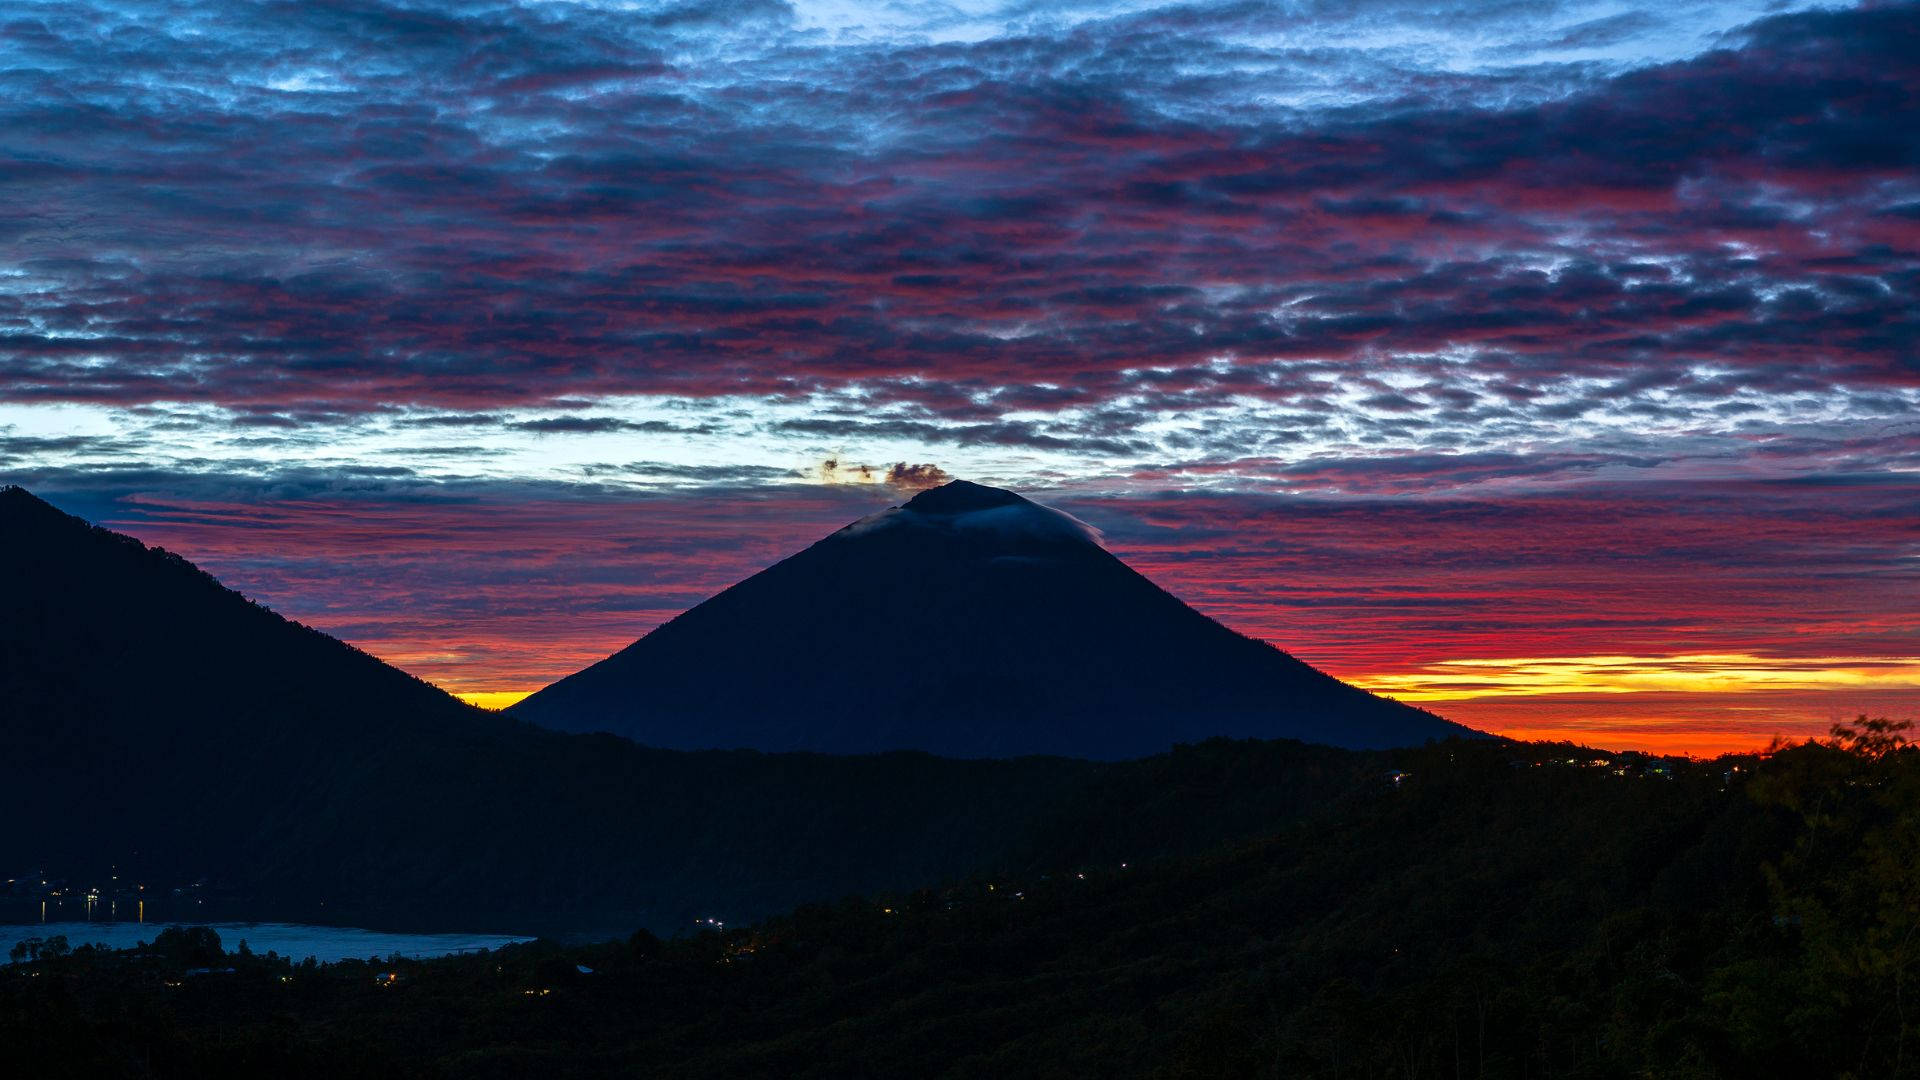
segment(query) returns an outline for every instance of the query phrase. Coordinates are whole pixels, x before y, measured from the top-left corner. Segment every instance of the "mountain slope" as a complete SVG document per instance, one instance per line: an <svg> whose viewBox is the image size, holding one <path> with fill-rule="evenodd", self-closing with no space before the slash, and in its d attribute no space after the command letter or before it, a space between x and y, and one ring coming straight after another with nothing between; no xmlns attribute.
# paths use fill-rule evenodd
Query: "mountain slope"
<svg viewBox="0 0 1920 1080"><path fill-rule="evenodd" d="M743 921L811 900L921 884L990 869L1053 866L1104 851L1139 859L1246 834L1376 783L1382 762L1317 747L1213 744L1177 757L1122 767L1048 758L959 761L912 753L846 757L654 750L608 736L563 735L469 707L370 656L246 600L179 557L69 516L17 488L0 488L0 736L9 765L0 788L0 871L41 870L76 887L145 882L157 889L207 878L232 919L284 918L399 928L628 933L637 925L672 934L705 915ZM18 898L14 916L32 918L37 904Z"/></svg>
<svg viewBox="0 0 1920 1080"><path fill-rule="evenodd" d="M962 872L1025 834L1026 823L1091 774L1074 763L963 763L913 756L844 759L660 752L613 739L561 735L472 707L356 649L250 602L178 556L68 516L17 487L0 490L0 731L12 768L0 791L0 858L7 872L43 868L76 884L105 884L113 871L166 886L206 878L241 904L236 914L408 926L680 928L700 913L742 918L810 899Z"/></svg>
<svg viewBox="0 0 1920 1080"><path fill-rule="evenodd" d="M27 767L8 792L22 812L0 816L0 840L11 854L39 855L49 834L64 836L67 849L137 850L172 861L197 864L263 830L286 830L305 793L412 764L425 748L504 736L519 725L476 709L335 639L280 617L224 587L180 557L71 517L18 488L0 489L0 561L8 580L0 595L0 687L8 746Z"/></svg>
<svg viewBox="0 0 1920 1080"><path fill-rule="evenodd" d="M956 481L847 527L695 607L616 654L533 695L511 710L514 715L560 730L614 732L648 745L685 749L742 747L848 753L914 748L959 758L1051 754L1102 759L1133 758L1212 736L1292 738L1353 748L1390 747L1470 733L1431 714L1360 691L1196 612L1113 557L1076 520L1007 491Z"/></svg>

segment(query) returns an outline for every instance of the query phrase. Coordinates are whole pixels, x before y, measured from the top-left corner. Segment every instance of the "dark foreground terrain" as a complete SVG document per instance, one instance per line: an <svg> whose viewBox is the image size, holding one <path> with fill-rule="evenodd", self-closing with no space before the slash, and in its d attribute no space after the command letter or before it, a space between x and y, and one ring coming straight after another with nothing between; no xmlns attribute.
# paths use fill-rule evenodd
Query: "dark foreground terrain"
<svg viewBox="0 0 1920 1080"><path fill-rule="evenodd" d="M1920 761L1897 726L1875 721L1837 730L1834 740L1762 756L1677 764L1553 747L1464 742L1399 753L1373 786L1305 813L1274 813L1265 789L1286 779L1275 758L1227 743L1160 760L1160 788L1180 791L1182 769L1202 769L1209 794L1161 811L1164 826L1272 812L1272 824L1202 854L1117 863L1107 850L1040 876L977 878L934 889L809 906L750 927L568 947L540 942L487 955L315 967L231 952L177 930L143 952L62 954L0 970L0 1046L20 1076L385 1075L464 1076L1102 1076L1509 1077L1899 1076L1920 1074L1920 1006L1913 1001L1920 925Z"/></svg>
<svg viewBox="0 0 1920 1080"><path fill-rule="evenodd" d="M1194 853L1243 830L1373 783L1384 759L1278 740L1173 768L1176 787L1165 787L1166 757L1115 763L1052 757L961 761L914 752L859 755L661 750L608 735L566 735L471 707L375 658L247 600L177 556L66 515L17 488L0 488L0 563L12 571L0 596L0 742L14 767L0 784L0 875L34 877L125 905L187 885L234 917L409 930L626 934L641 926L669 936L705 916L746 923L822 897L921 886L982 871L1026 873L1116 849L1136 858ZM1226 816L1189 814L1215 787L1244 772L1286 779L1253 790Z"/></svg>

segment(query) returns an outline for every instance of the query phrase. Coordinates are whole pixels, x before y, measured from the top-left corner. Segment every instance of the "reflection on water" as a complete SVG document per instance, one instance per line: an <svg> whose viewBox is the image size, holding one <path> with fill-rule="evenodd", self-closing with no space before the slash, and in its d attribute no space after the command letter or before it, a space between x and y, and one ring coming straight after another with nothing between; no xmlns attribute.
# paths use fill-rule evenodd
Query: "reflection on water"
<svg viewBox="0 0 1920 1080"><path fill-rule="evenodd" d="M148 896L133 893L117 896L71 891L37 895L0 895L0 925L22 923L110 923L124 921L129 923L208 924L219 922L244 922L251 913L243 903L209 901L190 892L180 896L180 889L173 895ZM126 911L120 909L120 899L128 901Z"/></svg>
<svg viewBox="0 0 1920 1080"><path fill-rule="evenodd" d="M297 923L248 921L245 906L208 901L189 890L174 890L175 895L127 897L128 909L122 914L116 897L75 890L64 895L0 896L0 964L6 964L12 947L25 939L65 936L70 947L100 944L116 949L129 948L151 940L170 924L212 926L227 950L235 950L243 940L254 953L274 952L298 961L311 956L321 962L400 955L421 958L500 947L530 937L463 933L395 933Z"/></svg>
<svg viewBox="0 0 1920 1080"><path fill-rule="evenodd" d="M496 948L529 938L478 934L410 934L288 923L219 922L195 924L210 926L220 937L224 948L235 951L243 940L255 954L274 952L297 961L312 957L323 964L345 959L386 958L395 955L424 958ZM14 945L26 939L65 935L70 946L103 945L120 950L151 941L163 926L136 922L80 921L0 925L0 963L4 963Z"/></svg>

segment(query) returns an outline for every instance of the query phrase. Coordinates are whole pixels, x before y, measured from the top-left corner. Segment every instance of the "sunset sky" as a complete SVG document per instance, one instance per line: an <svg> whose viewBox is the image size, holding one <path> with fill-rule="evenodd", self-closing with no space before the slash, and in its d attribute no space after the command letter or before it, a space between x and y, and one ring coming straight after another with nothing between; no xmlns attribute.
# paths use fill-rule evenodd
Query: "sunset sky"
<svg viewBox="0 0 1920 1080"><path fill-rule="evenodd" d="M782 2L15 2L0 25L0 476L98 522L178 551L253 597L461 694L524 694L609 653L675 613L827 532L948 475L1016 488L1096 525L1112 551L1198 608L1345 678L1494 732L1703 753L1815 733L1854 713L1920 714L1920 6L1687 2L786 3Z"/></svg>

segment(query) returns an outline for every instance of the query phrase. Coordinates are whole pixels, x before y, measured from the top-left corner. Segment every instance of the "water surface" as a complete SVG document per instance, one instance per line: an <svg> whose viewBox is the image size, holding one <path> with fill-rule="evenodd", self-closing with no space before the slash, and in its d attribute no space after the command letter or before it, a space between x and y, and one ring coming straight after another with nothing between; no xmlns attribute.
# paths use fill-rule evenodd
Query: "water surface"
<svg viewBox="0 0 1920 1080"><path fill-rule="evenodd" d="M258 922L212 922L188 924L210 926L219 936L225 950L235 951L243 940L258 955L271 951L299 962L310 956L323 964L346 959L386 958L395 955L413 958L428 958L470 951L493 949L530 938L487 934L441 933L400 933L294 923ZM64 935L72 948L95 943L122 950L151 940L167 927L165 923L59 921L0 926L0 963L4 963L13 946L24 939Z"/></svg>

